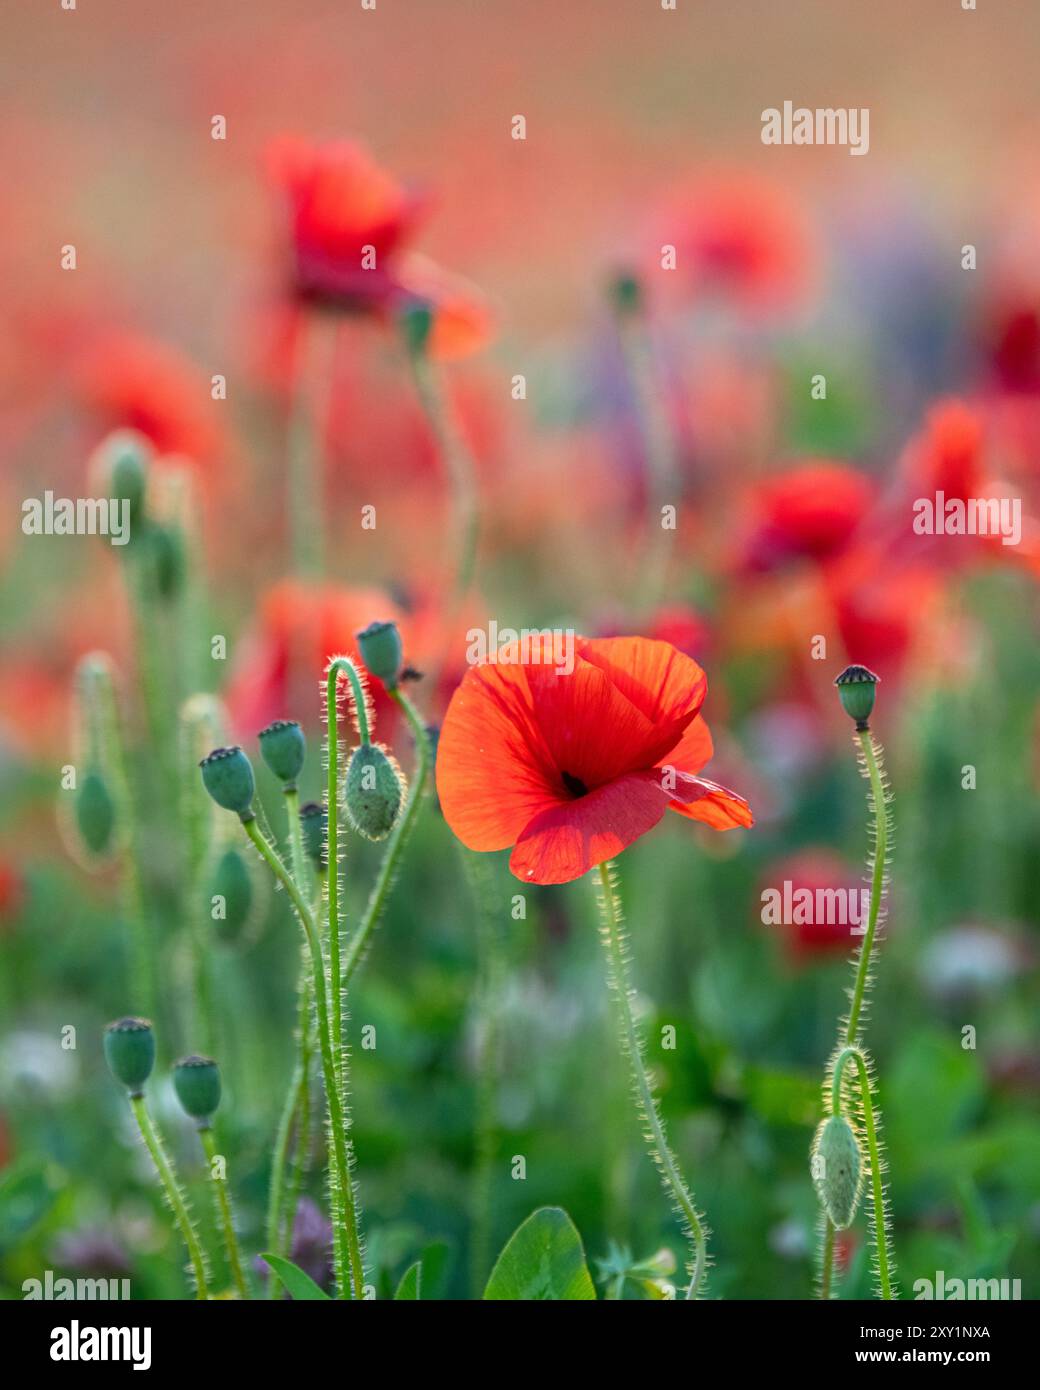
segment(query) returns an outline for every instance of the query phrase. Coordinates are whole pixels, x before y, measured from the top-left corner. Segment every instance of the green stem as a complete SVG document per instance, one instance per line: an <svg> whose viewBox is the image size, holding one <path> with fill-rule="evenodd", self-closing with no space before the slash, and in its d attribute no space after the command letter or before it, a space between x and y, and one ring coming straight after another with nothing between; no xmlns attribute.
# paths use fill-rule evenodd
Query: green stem
<svg viewBox="0 0 1040 1390"><path fill-rule="evenodd" d="M832 1287L835 1249L836 1229L829 1216L825 1216L826 1223L821 1271L820 1296L823 1301L830 1301L832 1294Z"/></svg>
<svg viewBox="0 0 1040 1390"><path fill-rule="evenodd" d="M409 353L414 382L418 398L451 481L455 531L454 544L457 561L450 615L456 614L472 583L475 570L479 531L479 512L475 465L470 449L446 400L436 372L425 351Z"/></svg>
<svg viewBox="0 0 1040 1390"><path fill-rule="evenodd" d="M209 1164L210 1176L216 1195L220 1220L224 1237L226 1255L234 1283L242 1299L250 1299L250 1293L244 1276L237 1237L233 1221L230 1196L226 1179L218 1174L220 1158L216 1150L216 1142L212 1128L207 1125L199 1130L200 1139Z"/></svg>
<svg viewBox="0 0 1040 1390"><path fill-rule="evenodd" d="M415 822L428 775L430 759L430 744L426 728L410 700L398 688L387 691L403 711L411 729L416 745L417 762L405 806L391 832L381 865L358 929L350 939L343 965L343 983L348 984L366 952L371 934L379 921L403 851ZM330 831L330 855L332 843Z"/></svg>
<svg viewBox="0 0 1040 1390"><path fill-rule="evenodd" d="M698 1298L706 1269L707 1233L668 1142L658 1104L646 1068L642 1035L632 1009L633 990L628 978L627 949L619 904L609 862L599 866L601 934L606 950L610 993L615 1006L623 1050L629 1059L641 1122L645 1128L648 1149L683 1223L692 1247L692 1257L689 1263L690 1281L685 1296L687 1300Z"/></svg>
<svg viewBox="0 0 1040 1390"><path fill-rule="evenodd" d="M296 573L303 577L322 574L324 561L324 540L322 494L322 437L331 390L336 336L335 322L325 324L314 312L304 311L301 316L291 411L287 436L287 480L292 562Z"/></svg>
<svg viewBox="0 0 1040 1390"><path fill-rule="evenodd" d="M348 1290L348 1277L356 1299L364 1298L364 1274L359 1235L357 1206L351 1169L352 1154L341 1098L340 1084L330 1027L326 971L320 941L312 913L296 884L257 827L255 818L243 823L247 835L288 894L305 933L311 956L312 976L329 1119L333 1208L342 1202L342 1219L334 1222L334 1254L339 1297L346 1297Z"/></svg>
<svg viewBox="0 0 1040 1390"><path fill-rule="evenodd" d="M197 1299L204 1300L209 1297L203 1251L193 1226L186 1200L182 1193L171 1164L165 1153L161 1139L150 1118L144 1096L139 1094L130 1097L130 1103L143 1140L151 1156L169 1205L188 1251L194 1275Z"/></svg>

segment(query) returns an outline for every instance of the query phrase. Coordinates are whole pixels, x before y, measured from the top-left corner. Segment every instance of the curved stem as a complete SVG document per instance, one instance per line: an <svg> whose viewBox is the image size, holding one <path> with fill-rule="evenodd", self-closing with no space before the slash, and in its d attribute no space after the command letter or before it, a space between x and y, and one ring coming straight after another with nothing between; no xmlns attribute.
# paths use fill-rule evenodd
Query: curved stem
<svg viewBox="0 0 1040 1390"><path fill-rule="evenodd" d="M698 1298L706 1267L706 1230L668 1143L658 1104L646 1069L642 1036L632 1009L633 990L628 978L627 949L619 905L609 863L599 865L601 935L607 952L608 982L616 1010L623 1049L630 1062L640 1117L645 1126L649 1152L659 1171L692 1246L692 1258L688 1266L691 1277L685 1296L687 1300Z"/></svg>
<svg viewBox="0 0 1040 1390"><path fill-rule="evenodd" d="M832 1085L832 1115L841 1114L841 1089L843 1072L848 1061L853 1060L856 1068L870 1163L871 1181L871 1195L875 1227L875 1239L879 1282L882 1300L891 1300L892 1293L887 1244L884 1229L884 1212L880 1154L869 1073L865 1057L858 1047L848 1046L840 1053L835 1064Z"/></svg>
<svg viewBox="0 0 1040 1390"><path fill-rule="evenodd" d="M862 729L858 733L872 792L876 830L876 839L867 930L862 943L845 1037L846 1043L851 1043L856 1038L876 932L879 913L884 890L884 880L887 850L887 817L885 812L884 791L870 730Z"/></svg>
<svg viewBox="0 0 1040 1390"><path fill-rule="evenodd" d="M203 1251L192 1223L186 1200L182 1193L171 1164L165 1153L161 1139L151 1120L143 1095L130 1096L130 1103L143 1140L150 1154L182 1238L187 1248L194 1273L197 1300L206 1300L209 1296Z"/></svg>
<svg viewBox="0 0 1040 1390"><path fill-rule="evenodd" d="M415 822L429 772L430 746L427 731L412 703L399 689L387 691L403 710L416 743L417 763L405 806L392 830L381 865L358 929L350 939L343 966L343 982L347 985L364 956L372 932L380 919L401 855Z"/></svg>
<svg viewBox="0 0 1040 1390"><path fill-rule="evenodd" d="M242 1299L250 1299L250 1293L244 1275L237 1237L233 1221L230 1196L226 1179L217 1173L217 1165L220 1157L217 1153L213 1129L208 1126L199 1129L200 1139L208 1161L210 1176L216 1195L228 1263L234 1283Z"/></svg>
<svg viewBox="0 0 1040 1390"><path fill-rule="evenodd" d="M243 823L245 831L278 880L286 890L304 930L311 956L312 975L329 1118L333 1196L337 1193L342 1204L342 1219L334 1222L334 1251L338 1291L341 1298L346 1296L348 1289L348 1270L354 1298L361 1299L364 1295L364 1277L349 1148L329 1018L326 972L321 946L313 916L299 889L252 819Z"/></svg>

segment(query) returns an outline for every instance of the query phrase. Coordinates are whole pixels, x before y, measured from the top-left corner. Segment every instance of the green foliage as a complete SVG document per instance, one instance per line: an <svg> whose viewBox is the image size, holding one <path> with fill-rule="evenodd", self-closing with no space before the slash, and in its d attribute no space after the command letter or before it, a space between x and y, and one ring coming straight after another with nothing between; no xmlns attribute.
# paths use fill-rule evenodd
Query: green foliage
<svg viewBox="0 0 1040 1390"><path fill-rule="evenodd" d="M515 1232L499 1256L483 1295L485 1300L594 1300L596 1296L579 1234L569 1216L561 1208L541 1208L533 1213Z"/></svg>
<svg viewBox="0 0 1040 1390"><path fill-rule="evenodd" d="M270 1265L293 1299L297 1301L329 1301L329 1297L309 1275L289 1260L268 1251L261 1254L260 1258Z"/></svg>

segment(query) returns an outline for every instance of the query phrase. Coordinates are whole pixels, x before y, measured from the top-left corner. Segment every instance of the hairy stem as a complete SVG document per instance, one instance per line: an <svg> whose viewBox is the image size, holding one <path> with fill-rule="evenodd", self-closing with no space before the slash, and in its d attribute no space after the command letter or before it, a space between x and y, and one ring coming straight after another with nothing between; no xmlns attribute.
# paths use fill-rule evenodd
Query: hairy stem
<svg viewBox="0 0 1040 1390"><path fill-rule="evenodd" d="M605 863L599 866L600 933L606 950L608 982L617 1017L622 1048L630 1062L639 1118L644 1127L649 1153L658 1170L691 1246L691 1257L687 1264L690 1279L685 1296L687 1300L699 1297L706 1270L707 1254L707 1231L668 1143L658 1103L646 1069L643 1039L632 1008L633 989L628 978L628 949L611 864Z"/></svg>
<svg viewBox="0 0 1040 1390"><path fill-rule="evenodd" d="M893 1296L889 1265L889 1244L886 1227L886 1217L882 1177L882 1162L873 1102L871 1079L866 1058L858 1047L845 1047L835 1063L832 1085L832 1115L841 1114L842 1084L846 1063L853 1060L857 1073L858 1095L867 1141L870 1166L871 1194L878 1280L882 1300L890 1300Z"/></svg>
<svg viewBox="0 0 1040 1390"><path fill-rule="evenodd" d="M204 1253L193 1226L187 1201L180 1188L171 1163L166 1154L159 1134L153 1124L143 1094L130 1096L130 1103L142 1138L151 1156L166 1198L189 1254L195 1282L197 1299L204 1300L209 1297Z"/></svg>
<svg viewBox="0 0 1040 1390"><path fill-rule="evenodd" d="M335 1217L342 1204L341 1218L334 1221L333 1245L338 1292L342 1299L352 1287L354 1299L364 1297L364 1275L358 1224L357 1205L352 1173L352 1151L341 1096L341 1085L334 1050L329 1016L328 985L320 940L312 913L299 889L258 828L254 818L244 823L245 831L277 879L286 890L304 930L311 957L311 968L327 1104L329 1112L331 1188L330 1194Z"/></svg>
<svg viewBox="0 0 1040 1390"><path fill-rule="evenodd" d="M219 1174L220 1158L216 1149L216 1142L212 1128L208 1126L199 1129L200 1139L208 1161L210 1178L214 1188L225 1246L225 1251L234 1284L241 1298L249 1300L250 1294L244 1275L237 1236L234 1226L230 1195L226 1178Z"/></svg>

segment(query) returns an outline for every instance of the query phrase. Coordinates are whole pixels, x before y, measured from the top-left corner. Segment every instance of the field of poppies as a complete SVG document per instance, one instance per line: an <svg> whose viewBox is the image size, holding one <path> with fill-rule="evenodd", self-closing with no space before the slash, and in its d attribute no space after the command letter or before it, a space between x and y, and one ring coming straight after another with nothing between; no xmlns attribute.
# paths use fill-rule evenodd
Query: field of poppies
<svg viewBox="0 0 1040 1390"><path fill-rule="evenodd" d="M880 0L865 13L811 4L469 2L208 6L59 2L12 17L0 228L4 466L0 478L0 1295L5 1299L1032 1299L1040 1279L1040 804L1040 185L1035 164L1040 17L1023 8Z"/></svg>

